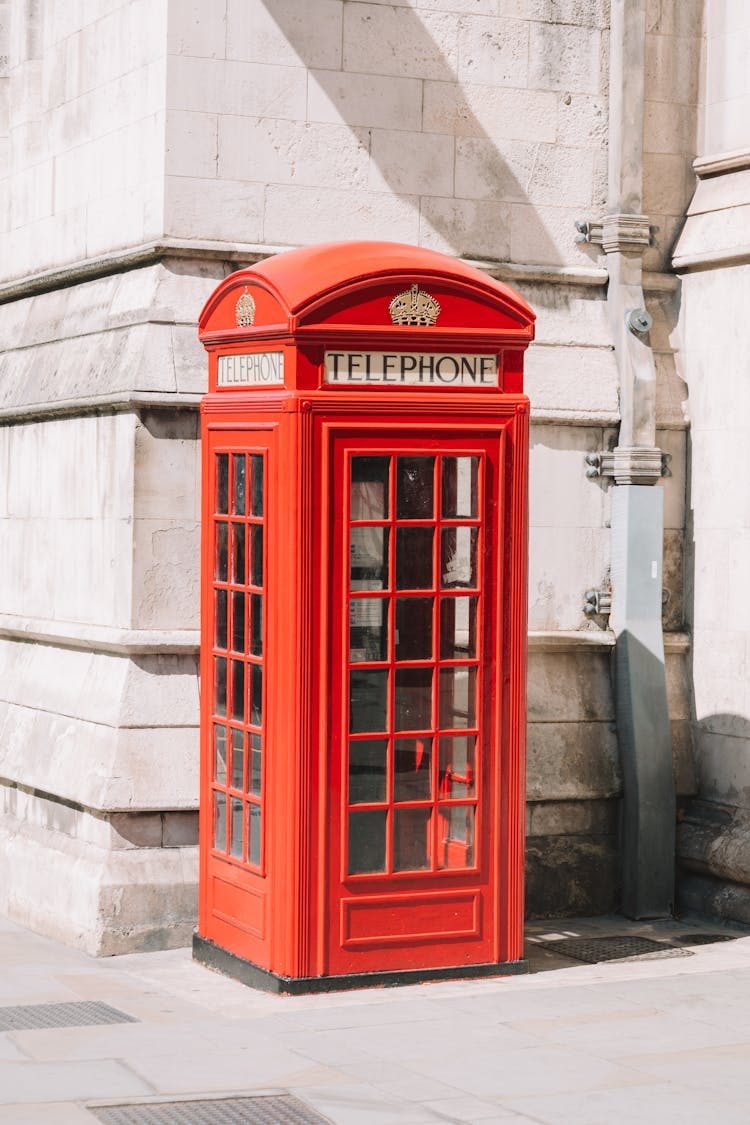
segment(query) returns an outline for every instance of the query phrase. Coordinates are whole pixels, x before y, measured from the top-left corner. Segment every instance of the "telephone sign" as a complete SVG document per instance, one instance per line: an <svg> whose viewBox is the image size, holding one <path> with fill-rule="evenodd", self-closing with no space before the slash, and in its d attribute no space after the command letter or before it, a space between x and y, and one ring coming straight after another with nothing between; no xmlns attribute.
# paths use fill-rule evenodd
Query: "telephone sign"
<svg viewBox="0 0 750 1125"><path fill-rule="evenodd" d="M196 957L260 988L298 992L444 977L494 975L523 971L523 891L528 404L522 385L522 355L532 338L534 313L511 289L446 256L397 243L329 244L280 254L223 280L202 312L199 333L209 355L209 392L202 401L203 479L201 704L201 891Z"/></svg>

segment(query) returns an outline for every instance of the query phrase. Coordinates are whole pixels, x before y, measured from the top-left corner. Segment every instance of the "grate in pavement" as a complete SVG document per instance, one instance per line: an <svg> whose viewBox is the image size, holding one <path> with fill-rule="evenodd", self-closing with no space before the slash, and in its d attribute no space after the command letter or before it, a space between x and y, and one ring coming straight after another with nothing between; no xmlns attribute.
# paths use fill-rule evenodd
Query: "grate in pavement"
<svg viewBox="0 0 750 1125"><path fill-rule="evenodd" d="M589 963L596 963L646 955L660 954L665 957L690 956L689 951L676 949L670 945L650 939L636 936L610 936L597 938L567 938L540 943L546 948L567 957Z"/></svg>
<svg viewBox="0 0 750 1125"><path fill-rule="evenodd" d="M740 934L733 934L687 933L671 939L677 945L695 946L735 940Z"/></svg>
<svg viewBox="0 0 750 1125"><path fill-rule="evenodd" d="M74 1027L134 1022L138 1022L134 1017L101 1002L83 1001L0 1007L0 1032L5 1031L30 1030Z"/></svg>
<svg viewBox="0 0 750 1125"><path fill-rule="evenodd" d="M252 1097L237 1097L228 1099L137 1104L101 1107L88 1106L88 1111L106 1125L319 1125L327 1120L292 1095L265 1095Z"/></svg>

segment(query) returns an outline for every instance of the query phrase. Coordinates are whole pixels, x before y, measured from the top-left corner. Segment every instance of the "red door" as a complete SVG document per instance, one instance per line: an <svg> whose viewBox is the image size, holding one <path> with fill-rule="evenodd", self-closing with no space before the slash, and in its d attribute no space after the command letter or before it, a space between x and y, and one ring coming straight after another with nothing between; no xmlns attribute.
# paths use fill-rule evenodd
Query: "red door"
<svg viewBox="0 0 750 1125"><path fill-rule="evenodd" d="M328 974L489 963L498 959L497 879L500 673L498 651L501 564L499 560L502 434L483 431L474 438L425 438L414 433L360 440L339 435L333 446L334 531L332 588L333 676L331 706L328 925Z"/></svg>

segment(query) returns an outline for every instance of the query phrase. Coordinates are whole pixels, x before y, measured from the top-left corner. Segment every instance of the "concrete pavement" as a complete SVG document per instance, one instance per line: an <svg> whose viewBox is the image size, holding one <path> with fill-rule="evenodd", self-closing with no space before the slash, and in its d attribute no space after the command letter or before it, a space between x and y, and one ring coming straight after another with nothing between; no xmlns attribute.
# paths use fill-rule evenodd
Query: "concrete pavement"
<svg viewBox="0 0 750 1125"><path fill-rule="evenodd" d="M455 982L294 998L258 994L193 962L187 949L96 960L0 919L0 1012L10 1005L102 1001L134 1018L135 1022L0 1033L0 1125L96 1125L88 1106L105 1103L150 1103L207 1097L291 1093L332 1122L350 1125L363 1123L496 1122L520 1125L649 1125L653 1123L748 1125L750 1110L750 936L651 955L639 960L585 965L560 956L543 941L626 932L659 938L685 935L692 927L686 922L637 926L612 918L535 924L528 929L534 973L527 977Z"/></svg>

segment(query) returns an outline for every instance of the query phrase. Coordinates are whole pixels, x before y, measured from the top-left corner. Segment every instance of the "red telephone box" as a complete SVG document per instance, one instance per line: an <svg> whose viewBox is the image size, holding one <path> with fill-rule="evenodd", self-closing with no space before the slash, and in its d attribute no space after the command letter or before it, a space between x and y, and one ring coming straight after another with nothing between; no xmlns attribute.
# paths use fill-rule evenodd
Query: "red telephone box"
<svg viewBox="0 0 750 1125"><path fill-rule="evenodd" d="M209 354L209 391L202 403L203 471L201 886L195 957L261 988L297 992L445 977L495 975L522 970L528 402L522 391L522 358L533 335L533 312L515 292L474 269L434 252L392 243L355 242L319 246L283 253L224 279L200 314L200 337Z"/></svg>

